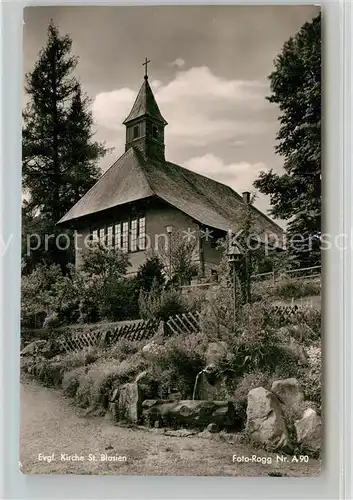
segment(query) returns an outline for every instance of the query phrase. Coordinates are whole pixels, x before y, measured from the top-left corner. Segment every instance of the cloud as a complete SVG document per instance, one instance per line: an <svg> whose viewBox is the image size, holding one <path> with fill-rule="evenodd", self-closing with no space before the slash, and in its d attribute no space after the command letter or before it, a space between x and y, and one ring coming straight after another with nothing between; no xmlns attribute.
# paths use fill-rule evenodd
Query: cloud
<svg viewBox="0 0 353 500"><path fill-rule="evenodd" d="M185 60L181 59L182 58L178 58L169 65L174 66L175 66L179 68L185 65Z"/></svg>
<svg viewBox="0 0 353 500"><path fill-rule="evenodd" d="M221 158L210 153L203 156L192 158L183 163L185 167L200 174L204 175L229 186L239 193L246 191L254 192L253 183L261 171L267 171L268 169L267 165L261 162L252 164L245 161L237 163L227 163Z"/></svg>
<svg viewBox="0 0 353 500"><path fill-rule="evenodd" d="M177 71L174 78L167 85L157 80L152 83L156 99L163 115L169 123L166 130L166 138L168 147L174 150L185 147L204 147L212 144L217 145L227 142L242 141L247 138L262 134L268 123L265 111L269 105L265 99L267 88L266 84L258 81L230 80L216 75L207 67L194 67L188 70ZM128 114L136 97L136 92L128 88L123 88L98 94L94 100L92 108L94 118L99 128L104 128L107 142L117 147L122 147L125 135L125 129L121 124Z"/></svg>

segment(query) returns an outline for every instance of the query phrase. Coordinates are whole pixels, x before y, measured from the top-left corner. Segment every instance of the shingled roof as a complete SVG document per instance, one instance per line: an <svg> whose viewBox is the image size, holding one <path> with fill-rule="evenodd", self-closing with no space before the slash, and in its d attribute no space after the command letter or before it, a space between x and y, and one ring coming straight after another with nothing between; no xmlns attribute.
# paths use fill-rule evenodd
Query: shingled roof
<svg viewBox="0 0 353 500"><path fill-rule="evenodd" d="M59 222L59 224L71 225L79 219L106 210L152 196L156 196L188 215L193 219L206 226L225 231L238 229L244 214L244 203L243 198L228 186L224 185L209 178L167 161L163 162L147 159L136 149L131 147L107 170L97 182L66 214ZM268 217L252 206L254 217L254 230L259 235L266 233L283 234L283 230Z"/></svg>
<svg viewBox="0 0 353 500"><path fill-rule="evenodd" d="M152 90L148 82L148 78L145 77L142 85L134 103L130 113L123 123L125 125L130 122L134 120L143 116L149 116L155 118L160 121L165 125L167 125L167 121L163 118L153 94Z"/></svg>

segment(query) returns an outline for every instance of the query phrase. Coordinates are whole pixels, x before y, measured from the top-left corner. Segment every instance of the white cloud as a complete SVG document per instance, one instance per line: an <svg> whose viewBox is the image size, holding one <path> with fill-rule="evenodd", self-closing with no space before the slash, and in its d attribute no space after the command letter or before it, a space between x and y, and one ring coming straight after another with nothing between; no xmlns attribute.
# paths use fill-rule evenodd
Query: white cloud
<svg viewBox="0 0 353 500"><path fill-rule="evenodd" d="M173 149L186 147L215 145L230 141L244 140L244 136L253 137L258 134L262 134L264 129L268 124L261 112L268 104L265 99L267 88L263 83L256 81L230 80L214 75L208 67L194 67L188 70L176 72L175 78L165 85L159 81L152 82L156 99L163 115L169 124L166 130L167 145ZM113 143L117 148L122 146L124 142L125 131L121 124L128 114L136 96L136 92L128 88L123 88L97 94L92 107L94 118L99 128L103 127L107 131L106 136L109 144L111 138Z"/></svg>
<svg viewBox="0 0 353 500"><path fill-rule="evenodd" d="M223 159L212 154L207 154L203 156L192 158L186 161L183 166L191 170L211 178L224 184L227 184L240 194L242 191L254 191L253 183L261 171L267 171L268 169L267 165L261 162L252 164L244 161L237 163L225 163Z"/></svg>
<svg viewBox="0 0 353 500"><path fill-rule="evenodd" d="M181 67L185 65L185 60L181 59L182 58L178 58L169 65L174 66L181 68L179 67Z"/></svg>

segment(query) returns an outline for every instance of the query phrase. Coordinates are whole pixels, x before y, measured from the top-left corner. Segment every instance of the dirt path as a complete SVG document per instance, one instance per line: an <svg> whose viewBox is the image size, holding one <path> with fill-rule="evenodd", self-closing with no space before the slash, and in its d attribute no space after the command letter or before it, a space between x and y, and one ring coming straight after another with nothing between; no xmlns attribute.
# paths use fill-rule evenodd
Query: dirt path
<svg viewBox="0 0 353 500"><path fill-rule="evenodd" d="M115 426L106 418L82 417L59 392L30 383L21 383L21 441L20 458L23 472L29 474L111 474L140 475L249 476L266 475L270 472L277 471L292 476L311 476L319 474L320 463L312 459L307 463L292 463L290 456L285 464L276 462L276 455L267 454L223 441L219 435L213 435L209 438L193 436L189 437L173 437L164 435L162 430L148 430ZM235 454L239 457L262 457L268 461L272 458L272 464L232 462ZM74 455L83 456L83 461L70 461L66 455ZM102 460L101 453L114 457L117 461ZM44 456L53 456L53 460L49 462L44 460Z"/></svg>

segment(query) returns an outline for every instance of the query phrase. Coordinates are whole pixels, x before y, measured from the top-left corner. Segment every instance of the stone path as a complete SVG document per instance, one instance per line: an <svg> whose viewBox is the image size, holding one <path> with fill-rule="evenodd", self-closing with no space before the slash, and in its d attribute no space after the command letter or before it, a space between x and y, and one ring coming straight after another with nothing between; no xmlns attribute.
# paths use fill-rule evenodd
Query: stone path
<svg viewBox="0 0 353 500"><path fill-rule="evenodd" d="M281 472L291 476L313 476L319 473L320 465L318 461L312 460L307 463L276 463L276 455L271 455L227 442L219 435L212 435L208 438L195 436L187 437L173 437L165 435L163 430L158 429L149 431L141 428L118 427L106 418L81 416L60 391L44 388L35 384L22 382L21 387L21 437L20 456L22 472L29 474L108 474L141 475L182 475L205 476L209 475L246 476L264 476L274 472ZM258 457L263 460L272 459L272 464L233 462L234 453L239 457ZM68 460L75 455L84 457L82 461ZM104 459L108 456L116 460L102 460L101 454ZM43 457L54 457L50 462Z"/></svg>

